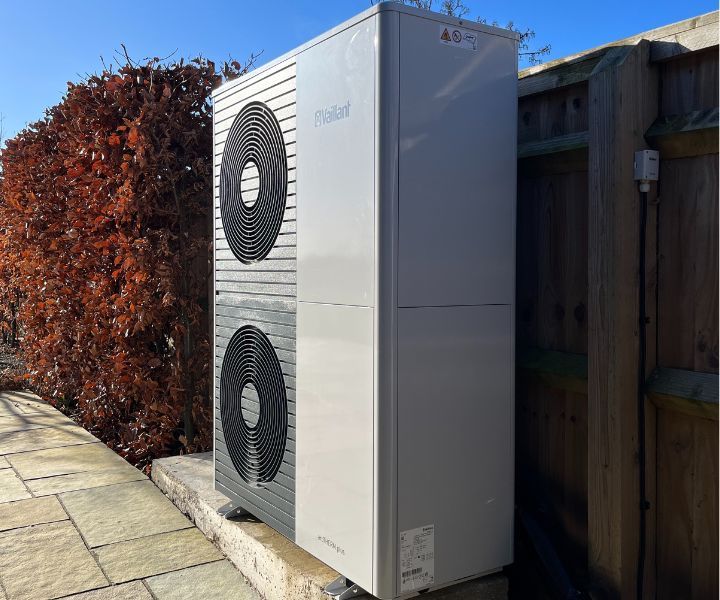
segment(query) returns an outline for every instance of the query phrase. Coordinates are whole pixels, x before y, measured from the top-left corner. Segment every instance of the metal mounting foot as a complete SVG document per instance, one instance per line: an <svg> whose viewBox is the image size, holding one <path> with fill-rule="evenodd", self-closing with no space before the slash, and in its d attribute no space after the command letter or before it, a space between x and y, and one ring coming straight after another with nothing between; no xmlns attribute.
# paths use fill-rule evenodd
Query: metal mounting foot
<svg viewBox="0 0 720 600"><path fill-rule="evenodd" d="M247 514L249 513L245 509L233 502L229 502L217 509L217 513L225 519L229 519Z"/></svg>
<svg viewBox="0 0 720 600"><path fill-rule="evenodd" d="M367 592L342 575L325 587L325 592L335 600L345 600L362 596L367 595Z"/></svg>

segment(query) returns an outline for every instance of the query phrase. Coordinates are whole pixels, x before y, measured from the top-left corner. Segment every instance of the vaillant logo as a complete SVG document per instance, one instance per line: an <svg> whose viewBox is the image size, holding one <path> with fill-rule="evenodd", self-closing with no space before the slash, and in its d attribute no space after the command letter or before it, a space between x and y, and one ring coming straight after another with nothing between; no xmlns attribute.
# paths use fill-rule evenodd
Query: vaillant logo
<svg viewBox="0 0 720 600"><path fill-rule="evenodd" d="M337 121L345 119L350 117L350 110L351 104L349 100L343 105L337 105L337 104L315 111L315 127L321 127Z"/></svg>

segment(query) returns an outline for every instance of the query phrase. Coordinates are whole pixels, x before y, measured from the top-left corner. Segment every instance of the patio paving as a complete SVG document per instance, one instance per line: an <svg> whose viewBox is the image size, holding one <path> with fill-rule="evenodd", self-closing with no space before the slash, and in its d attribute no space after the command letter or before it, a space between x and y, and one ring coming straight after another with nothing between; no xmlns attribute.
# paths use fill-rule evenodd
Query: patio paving
<svg viewBox="0 0 720 600"><path fill-rule="evenodd" d="M0 565L1 581L7 595L10 599L56 598L73 593L107 586L109 583L99 566L84 544L77 531L69 521L59 522L14 529L0 535Z"/></svg>
<svg viewBox="0 0 720 600"><path fill-rule="evenodd" d="M11 469L4 469L0 471L0 502L6 502L19 500L32 497L18 475Z"/></svg>
<svg viewBox="0 0 720 600"><path fill-rule="evenodd" d="M94 471L103 471L108 468L131 466L101 442L96 443L70 446L28 452L17 454L12 457L12 466L24 480L47 478L60 475Z"/></svg>
<svg viewBox="0 0 720 600"><path fill-rule="evenodd" d="M235 567L227 561L217 561L187 569L183 571L172 572L146 579L147 586L158 600L186 600L190 598L203 598L203 600L221 600L231 597L243 597L243 590L247 594L248 586L243 577ZM192 574L192 577L187 577L185 573Z"/></svg>
<svg viewBox="0 0 720 600"><path fill-rule="evenodd" d="M109 544L192 527L192 523L148 480L122 484L118 484L60 494L59 498L68 514L90 548L102 546Z"/></svg>
<svg viewBox="0 0 720 600"><path fill-rule="evenodd" d="M68 516L56 498L52 496L41 498L32 498L0 504L0 531L8 530L57 521L67 520Z"/></svg>
<svg viewBox="0 0 720 600"><path fill-rule="evenodd" d="M259 600L259 596L225 557L167 498L150 480L73 422L29 392L2 392L0 396L0 600L173 600L177 598L201 598L211 600Z"/></svg>

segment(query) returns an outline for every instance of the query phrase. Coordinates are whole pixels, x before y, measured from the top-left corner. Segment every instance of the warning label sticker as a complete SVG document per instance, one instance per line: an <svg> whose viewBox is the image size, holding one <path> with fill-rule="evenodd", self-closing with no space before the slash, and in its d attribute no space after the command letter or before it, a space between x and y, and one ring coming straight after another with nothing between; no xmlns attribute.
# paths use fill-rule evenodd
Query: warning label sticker
<svg viewBox="0 0 720 600"><path fill-rule="evenodd" d="M462 28L443 25L439 25L439 42L444 45L458 47L473 51L477 51L477 32Z"/></svg>
<svg viewBox="0 0 720 600"><path fill-rule="evenodd" d="M400 532L400 559L399 563L400 589L401 593L431 586L434 584L434 524Z"/></svg>

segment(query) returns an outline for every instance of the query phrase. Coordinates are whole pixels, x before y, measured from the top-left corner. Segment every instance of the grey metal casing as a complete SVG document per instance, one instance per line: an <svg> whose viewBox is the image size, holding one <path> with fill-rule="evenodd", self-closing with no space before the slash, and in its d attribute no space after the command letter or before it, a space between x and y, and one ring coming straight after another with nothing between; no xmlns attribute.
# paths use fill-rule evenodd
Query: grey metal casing
<svg viewBox="0 0 720 600"><path fill-rule="evenodd" d="M278 481L261 490L249 489L227 467L220 416L216 421L216 487L320 559L380 598L401 598L497 570L512 561L514 442L514 319L517 38L509 32L384 2L271 64L215 91L216 180L224 143L223 123L253 99L267 102L280 118L292 173L288 203L279 241L266 261L247 266L229 256L218 210L215 267L215 373L219 378L225 341L234 329L251 322L267 332L281 358L291 406L290 444ZM434 538L433 581L423 587L409 587L401 576L401 534L431 525ZM440 41L443 27L478 35L475 48Z"/></svg>

